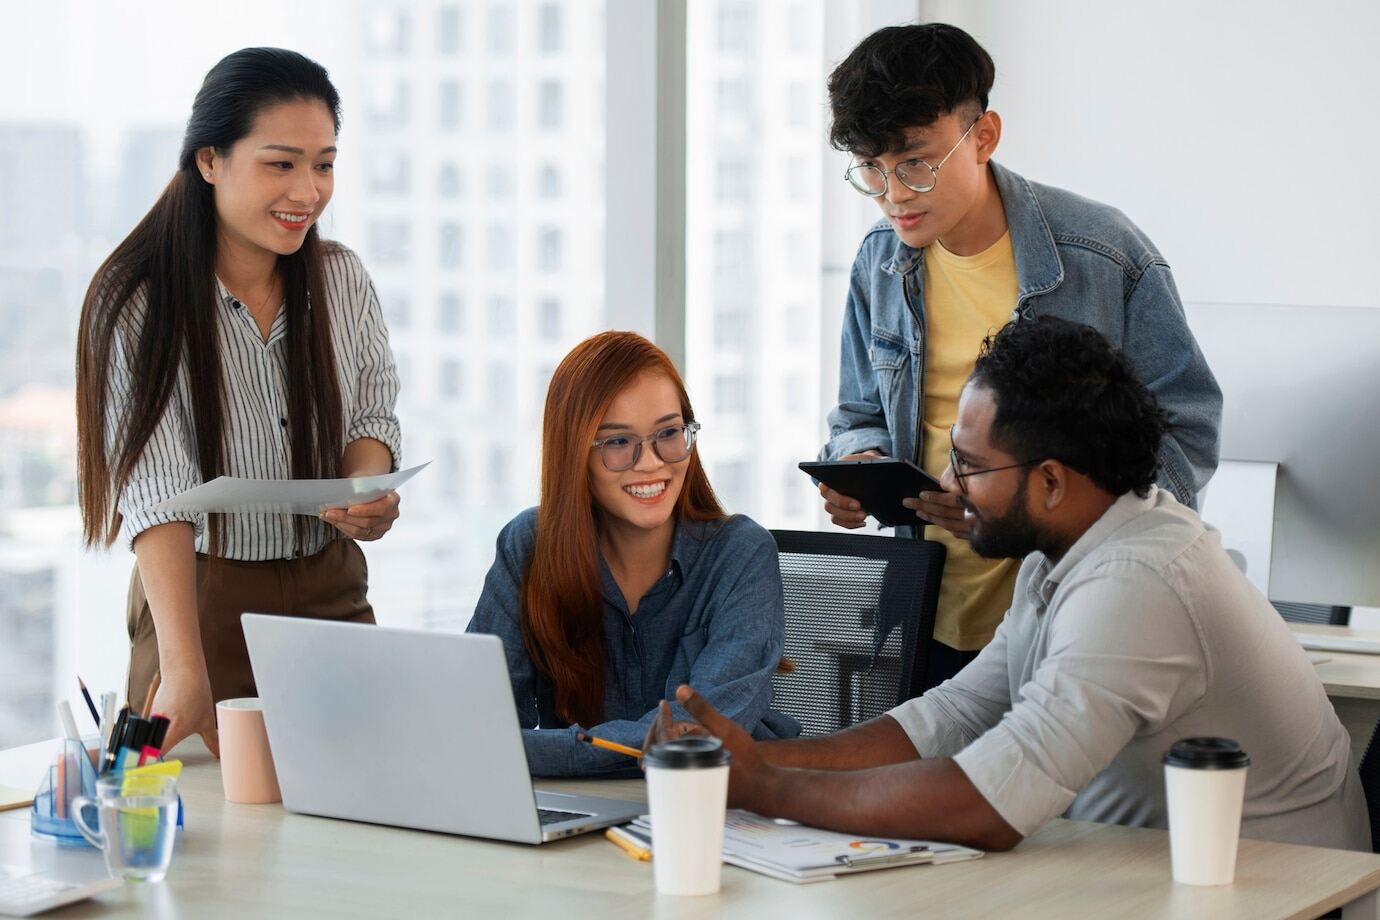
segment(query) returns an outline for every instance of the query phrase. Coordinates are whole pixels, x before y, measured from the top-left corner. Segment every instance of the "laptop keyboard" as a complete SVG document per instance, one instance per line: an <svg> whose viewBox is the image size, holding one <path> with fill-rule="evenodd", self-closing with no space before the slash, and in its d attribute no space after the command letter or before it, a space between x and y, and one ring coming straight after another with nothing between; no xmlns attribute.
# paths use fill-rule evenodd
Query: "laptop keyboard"
<svg viewBox="0 0 1380 920"><path fill-rule="evenodd" d="M538 808L539 824L544 826L584 817L592 817L591 813L557 810Z"/></svg>

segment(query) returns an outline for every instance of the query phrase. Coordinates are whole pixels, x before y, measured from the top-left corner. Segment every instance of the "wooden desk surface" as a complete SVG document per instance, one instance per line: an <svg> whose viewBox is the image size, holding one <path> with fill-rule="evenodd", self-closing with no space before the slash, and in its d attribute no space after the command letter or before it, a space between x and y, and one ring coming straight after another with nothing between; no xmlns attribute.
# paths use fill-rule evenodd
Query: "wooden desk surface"
<svg viewBox="0 0 1380 920"><path fill-rule="evenodd" d="M1192 888L1171 882L1167 833L1056 819L1013 851L962 864L887 870L801 887L726 866L720 895L683 899L656 896L650 864L635 862L596 834L533 847L288 814L280 805L241 806L224 802L216 761L189 742L177 753L187 765L182 785L188 820L166 883L147 887L129 887L50 915L56 917L322 917L447 916L657 918L873 916L1042 917L1234 918L1306 918L1352 901L1375 920L1380 856L1251 841L1241 843L1236 885L1223 888ZM11 822L28 820L27 812L0 814L12 833L0 834L0 862L26 862L31 848L47 848L16 832ZM624 798L641 798L641 781L543 782L546 788L583 791ZM14 782L16 771L41 758L31 748L0 754L0 781Z"/></svg>

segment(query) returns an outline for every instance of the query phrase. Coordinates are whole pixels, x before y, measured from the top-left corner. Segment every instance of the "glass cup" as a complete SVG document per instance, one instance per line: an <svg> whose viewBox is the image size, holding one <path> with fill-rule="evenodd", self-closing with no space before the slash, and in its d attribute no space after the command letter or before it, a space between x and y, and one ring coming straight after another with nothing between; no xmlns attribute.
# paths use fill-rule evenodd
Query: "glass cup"
<svg viewBox="0 0 1380 920"><path fill-rule="evenodd" d="M95 799L82 796L73 800L73 817L81 833L95 846L103 851L108 869L113 876L135 882L159 882L167 875L175 839L178 802L175 777L153 775L140 776L111 775L97 780ZM98 817L97 827L92 829L86 818L92 810Z"/></svg>

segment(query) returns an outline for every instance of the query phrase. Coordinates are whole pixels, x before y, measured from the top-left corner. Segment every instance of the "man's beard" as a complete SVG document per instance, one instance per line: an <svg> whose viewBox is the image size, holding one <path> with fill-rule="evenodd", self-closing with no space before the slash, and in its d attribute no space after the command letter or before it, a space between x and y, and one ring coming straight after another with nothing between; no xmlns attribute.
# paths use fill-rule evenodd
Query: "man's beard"
<svg viewBox="0 0 1380 920"><path fill-rule="evenodd" d="M1026 507L1027 477L1023 480L1005 515L999 518L981 516L972 505L960 500L964 508L973 514L974 522L968 538L974 552L985 558L1023 558L1038 548L1039 535Z"/></svg>

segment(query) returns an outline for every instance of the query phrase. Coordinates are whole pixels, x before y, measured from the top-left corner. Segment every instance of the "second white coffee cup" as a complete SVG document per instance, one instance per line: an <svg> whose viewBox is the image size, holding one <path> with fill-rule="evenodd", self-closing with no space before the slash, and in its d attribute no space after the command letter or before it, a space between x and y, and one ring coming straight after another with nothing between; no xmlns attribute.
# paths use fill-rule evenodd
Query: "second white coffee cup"
<svg viewBox="0 0 1380 920"><path fill-rule="evenodd" d="M730 756L717 737L687 737L655 745L643 757L652 827L653 868L657 890L661 894L690 896L716 893L720 887L722 851Z"/></svg>
<svg viewBox="0 0 1380 920"><path fill-rule="evenodd" d="M1163 757L1170 836L1172 872L1175 882L1192 885L1227 885L1233 883L1241 824L1247 769L1251 759L1237 742L1225 738L1197 737L1177 741Z"/></svg>

